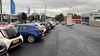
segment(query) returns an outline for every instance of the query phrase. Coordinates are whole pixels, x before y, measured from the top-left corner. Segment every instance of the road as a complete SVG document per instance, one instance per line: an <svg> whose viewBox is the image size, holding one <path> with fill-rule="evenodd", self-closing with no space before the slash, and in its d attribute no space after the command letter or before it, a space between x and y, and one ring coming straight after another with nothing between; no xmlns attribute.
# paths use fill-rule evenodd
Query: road
<svg viewBox="0 0 100 56"><path fill-rule="evenodd" d="M100 28L98 27L92 27L84 25L78 24L77 24L72 27L74 28L66 27L68 26L57 25L54 29L50 30L50 32L46 34L46 35L43 39L39 40L34 43L23 43L23 45L21 47L15 48L9 52L11 56L100 56Z"/></svg>

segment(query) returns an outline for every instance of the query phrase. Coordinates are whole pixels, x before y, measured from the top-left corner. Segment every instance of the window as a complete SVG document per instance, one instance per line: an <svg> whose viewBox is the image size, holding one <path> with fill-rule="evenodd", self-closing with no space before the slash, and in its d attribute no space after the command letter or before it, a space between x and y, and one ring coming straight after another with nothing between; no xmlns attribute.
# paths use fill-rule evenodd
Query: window
<svg viewBox="0 0 100 56"><path fill-rule="evenodd" d="M4 36L9 38L10 39L15 38L19 36L20 36L20 34L18 30L14 28L9 28L11 29L3 29L1 30Z"/></svg>
<svg viewBox="0 0 100 56"><path fill-rule="evenodd" d="M19 30L25 30L29 29L29 26L19 26Z"/></svg>

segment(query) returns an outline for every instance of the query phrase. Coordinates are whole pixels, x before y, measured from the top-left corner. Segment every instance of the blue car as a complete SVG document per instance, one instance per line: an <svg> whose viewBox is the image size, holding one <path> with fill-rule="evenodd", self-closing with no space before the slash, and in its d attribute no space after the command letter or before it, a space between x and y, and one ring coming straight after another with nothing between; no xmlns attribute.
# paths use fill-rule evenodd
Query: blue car
<svg viewBox="0 0 100 56"><path fill-rule="evenodd" d="M18 24L17 27L19 31L23 37L23 39L29 41L27 42L33 43L35 40L40 39L45 35L42 33L44 31L42 30L37 27L35 26L37 25L29 24Z"/></svg>

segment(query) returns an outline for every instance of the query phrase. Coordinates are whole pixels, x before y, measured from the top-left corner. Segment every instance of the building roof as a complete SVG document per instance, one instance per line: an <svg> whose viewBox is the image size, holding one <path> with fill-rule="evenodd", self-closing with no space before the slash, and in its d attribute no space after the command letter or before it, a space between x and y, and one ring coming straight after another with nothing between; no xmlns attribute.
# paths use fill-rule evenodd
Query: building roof
<svg viewBox="0 0 100 56"><path fill-rule="evenodd" d="M83 17L88 17L93 16L100 17L100 12L89 12L91 13L87 13L80 15Z"/></svg>

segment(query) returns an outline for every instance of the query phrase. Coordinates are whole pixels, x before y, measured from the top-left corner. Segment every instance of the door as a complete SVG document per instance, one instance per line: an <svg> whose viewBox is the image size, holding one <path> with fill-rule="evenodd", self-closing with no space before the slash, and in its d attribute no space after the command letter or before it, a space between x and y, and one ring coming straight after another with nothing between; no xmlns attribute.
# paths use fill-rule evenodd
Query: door
<svg viewBox="0 0 100 56"><path fill-rule="evenodd" d="M28 37L29 27L27 26L19 26L18 29L21 34L23 37L23 38L27 38Z"/></svg>

